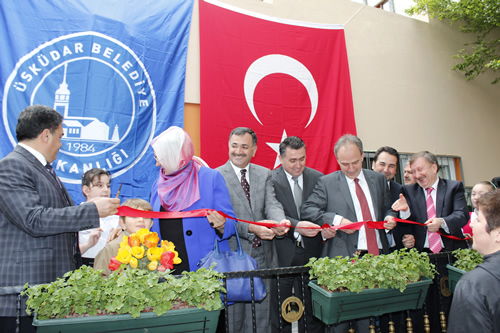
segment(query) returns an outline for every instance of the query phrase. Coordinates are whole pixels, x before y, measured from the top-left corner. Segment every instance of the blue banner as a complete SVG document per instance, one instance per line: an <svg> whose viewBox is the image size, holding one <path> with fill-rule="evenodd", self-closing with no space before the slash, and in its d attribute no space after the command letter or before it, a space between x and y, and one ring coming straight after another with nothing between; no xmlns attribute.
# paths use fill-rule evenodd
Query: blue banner
<svg viewBox="0 0 500 333"><path fill-rule="evenodd" d="M10 152L17 143L15 129L19 114L27 105L40 104L51 106L64 116L62 147L53 166L77 203L85 200L81 190L81 177L86 170L98 166L112 173L112 196L123 182L120 198L138 197L148 200L151 185L158 172L150 143L153 137L172 125L183 126L185 74L187 49L193 4L193 0L143 1L103 0L21 0L1 2L0 7L0 100L2 104L2 118L0 124L0 159Z"/></svg>

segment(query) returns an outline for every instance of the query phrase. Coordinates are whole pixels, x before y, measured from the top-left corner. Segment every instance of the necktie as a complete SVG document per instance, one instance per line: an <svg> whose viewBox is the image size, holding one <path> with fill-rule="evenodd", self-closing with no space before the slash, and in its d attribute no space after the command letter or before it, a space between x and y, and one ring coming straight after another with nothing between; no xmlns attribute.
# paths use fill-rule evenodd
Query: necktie
<svg viewBox="0 0 500 333"><path fill-rule="evenodd" d="M251 207L250 192L250 187L248 182L246 178L246 169L242 169L241 172L241 185L247 198L250 205Z"/></svg>
<svg viewBox="0 0 500 333"><path fill-rule="evenodd" d="M369 208L366 197L363 190L359 184L359 178L355 178L356 195L360 204L364 222L365 221L373 221ZM375 231L374 229L365 227L366 236L367 242L367 251L375 256L380 254L379 250L376 237Z"/></svg>
<svg viewBox="0 0 500 333"><path fill-rule="evenodd" d="M248 182L246 178L246 169L241 169L241 185L246 196L248 200L250 206L251 208L250 191L250 187ZM257 248L261 245L261 241L259 237L255 235L253 240L252 245L253 248Z"/></svg>
<svg viewBox="0 0 500 333"><path fill-rule="evenodd" d="M302 190L298 182L298 178L296 177L292 177L292 179L294 182L294 199L296 206L299 218L300 220L300 209L302 202Z"/></svg>
<svg viewBox="0 0 500 333"><path fill-rule="evenodd" d="M439 234L435 232L432 233L428 231L429 249L434 253L438 253L440 252L442 248L441 241ZM433 190L432 186L431 188L426 189L427 193L426 203L427 209L427 219L435 218L436 216L436 212L433 200L431 194Z"/></svg>
<svg viewBox="0 0 500 333"><path fill-rule="evenodd" d="M79 243L78 232L74 232L74 236L73 255L74 257L76 268L79 268L81 265L81 253L79 247ZM65 200L69 207L70 204L68 198L67 198L61 183L59 179L56 174L56 173L51 164L47 163L45 166L46 168L55 179L57 182L63 193Z"/></svg>
<svg viewBox="0 0 500 333"><path fill-rule="evenodd" d="M56 174L54 169L53 168L51 164L47 163L45 166L46 168L51 174L55 179L57 182L60 188L62 189L62 184L61 184L59 179Z"/></svg>

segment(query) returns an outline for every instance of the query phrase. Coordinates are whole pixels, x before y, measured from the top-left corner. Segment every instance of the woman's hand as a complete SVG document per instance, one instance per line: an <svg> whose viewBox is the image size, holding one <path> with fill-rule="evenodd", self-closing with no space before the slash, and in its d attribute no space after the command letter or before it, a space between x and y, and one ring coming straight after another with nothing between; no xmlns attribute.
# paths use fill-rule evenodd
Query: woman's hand
<svg viewBox="0 0 500 333"><path fill-rule="evenodd" d="M224 234L224 228L226 220L226 218L214 210L210 211L207 216L208 221L212 227L212 228L217 229L220 233Z"/></svg>

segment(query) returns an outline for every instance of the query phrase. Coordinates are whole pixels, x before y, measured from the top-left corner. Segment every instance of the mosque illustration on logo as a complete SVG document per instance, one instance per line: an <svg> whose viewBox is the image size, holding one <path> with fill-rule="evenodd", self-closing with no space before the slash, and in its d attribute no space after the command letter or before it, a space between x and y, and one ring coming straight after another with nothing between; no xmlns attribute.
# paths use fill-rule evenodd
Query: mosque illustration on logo
<svg viewBox="0 0 500 333"><path fill-rule="evenodd" d="M108 142L119 142L119 136L118 125L115 125L111 140L109 137L110 128L107 124L94 117L73 117L68 115L69 111L70 92L66 83L67 63L64 66L64 74L63 81L59 86L55 93L54 106L53 108L64 116L63 125L64 139L82 140Z"/></svg>

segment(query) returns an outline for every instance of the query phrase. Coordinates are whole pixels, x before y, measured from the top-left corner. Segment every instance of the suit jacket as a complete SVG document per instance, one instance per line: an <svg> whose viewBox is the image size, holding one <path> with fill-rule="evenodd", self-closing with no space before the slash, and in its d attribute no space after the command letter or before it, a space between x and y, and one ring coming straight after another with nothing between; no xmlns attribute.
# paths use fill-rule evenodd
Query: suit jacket
<svg viewBox="0 0 500 333"><path fill-rule="evenodd" d="M184 231L184 240L189 261L190 270L195 272L198 268L197 263L214 248L214 242L216 238L220 240L219 247L221 251L229 251L230 249L227 239L235 234L234 220L227 219L222 237L217 236L216 232L210 225L206 217L195 217L182 219L182 223ZM223 212L230 216L235 216L231 206L230 197L224 179L218 171L205 167L201 167L198 172L198 176L200 193L200 199L182 211L189 211L199 209L212 209ZM152 187L150 200L154 211L160 211L161 202L158 193L158 178L154 183ZM161 238L159 222L155 217L151 231L156 232Z"/></svg>
<svg viewBox="0 0 500 333"><path fill-rule="evenodd" d="M310 196L307 201L303 203L301 211L301 217L305 220L311 221L321 225L326 223L331 225L336 215L340 215L348 219L353 222L357 221L354 205L345 176L341 170L319 178L319 179L313 192ZM367 181L370 192L375 213L374 219L381 222L385 218L392 203L385 175L371 170L363 169L362 171ZM350 235L338 230L335 237L327 240L324 245L322 255L330 257L341 256L352 256L357 249L358 237L359 232L357 231ZM378 230L384 253L389 253L387 237L385 230ZM392 211L391 216L397 216Z"/></svg>
<svg viewBox="0 0 500 333"><path fill-rule="evenodd" d="M393 203L399 199L399 196L401 192L403 185L402 185L398 183L393 180L390 180L390 185L389 185L391 197L392 204Z"/></svg>
<svg viewBox="0 0 500 333"><path fill-rule="evenodd" d="M405 247L404 246L402 242L402 239L408 227L407 225L400 223L397 224L397 225L391 232L394 238L395 242L396 249L400 249ZM389 186L391 195L391 199L392 203L393 203L398 200L403 186L393 180L391 180Z"/></svg>
<svg viewBox="0 0 500 333"><path fill-rule="evenodd" d="M229 161L216 169L223 175L229 191L232 206L237 218L252 221L257 221L265 219L274 220L278 222L286 218L282 206L276 199L270 170L261 166L250 163L248 167L250 192L251 207L235 172ZM273 268L278 267L275 244L273 240L262 240L261 243L265 256L265 267L258 268ZM252 256L252 247L253 235L249 235L248 230L249 223L237 222L237 230L241 239L243 250ZM233 236L230 240L230 244L233 250L236 244Z"/></svg>
<svg viewBox="0 0 500 333"><path fill-rule="evenodd" d="M436 216L444 219L449 229L451 235L458 237L463 238L461 228L467 224L469 218L469 214L465 196L465 192L463 184L458 181L443 179L439 179L435 202ZM402 192L408 203L411 215L408 220L423 223L427 221L427 212L425 192L417 183L403 186ZM411 225L411 232L415 238L415 247L422 252L427 233L427 228L423 226ZM452 251L458 248L467 248L466 241L457 241L442 237L445 250ZM441 227L440 232L446 233Z"/></svg>
<svg viewBox="0 0 500 333"><path fill-rule="evenodd" d="M296 226L300 219L289 182L282 166L271 172L276 198L282 205L287 219L291 221L292 226ZM296 241L294 235L295 228L291 228L285 237L275 241L278 255L278 262L280 267L289 267L291 263L296 246ZM303 181L302 202L306 201L309 196L312 192L317 181L324 174L313 169L306 167L303 172ZM302 237L307 259L314 257L319 257L322 249L323 241L320 233L315 237Z"/></svg>
<svg viewBox="0 0 500 333"><path fill-rule="evenodd" d="M13 151L0 161L0 254L0 286L10 286L23 285L27 283L34 284L49 283L61 277L64 273L76 269L73 252L75 241L75 232L86 229L99 227L99 215L94 203L86 203L76 207L63 185L62 189L48 170L29 152L18 144ZM0 316L15 316L16 296L1 296L0 301Z"/></svg>

